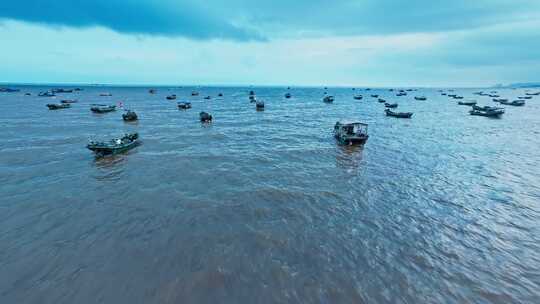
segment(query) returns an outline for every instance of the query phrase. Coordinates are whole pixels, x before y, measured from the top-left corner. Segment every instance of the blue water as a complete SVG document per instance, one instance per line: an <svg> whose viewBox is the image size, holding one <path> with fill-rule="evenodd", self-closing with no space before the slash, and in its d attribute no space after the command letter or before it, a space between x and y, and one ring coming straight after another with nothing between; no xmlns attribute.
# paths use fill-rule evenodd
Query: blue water
<svg viewBox="0 0 540 304"><path fill-rule="evenodd" d="M50 98L36 97L37 93L49 88L28 86L18 93L0 93L0 303L509 303L540 303L540 97L535 97L523 107L508 107L501 119L470 116L466 107L432 89L422 89L405 97L395 97L395 92L327 88L337 98L333 104L322 103L323 88L291 88L292 99L283 98L286 88L158 88L157 95L148 94L148 88L87 87L81 92ZM105 139L134 131L139 132L143 144L127 153L98 160L84 147L90 139ZM332 136L333 125L341 118L369 123L370 139L364 148L338 146ZM120 111L100 115L89 112L90 103L121 103L139 114L138 123L123 123ZM411 120L385 117L384 106L369 95L375 94L400 105L398 110L415 112ZM67 98L80 100L71 109L48 111L45 105ZM193 104L192 110L180 111L165 96L174 93ZM264 112L257 112L246 94L251 89L267 104ZM456 90L455 94L478 100L480 105L494 105L490 98L472 95L475 90ZM525 94L524 90L500 89L500 96L512 99ZM200 110L213 114L214 123L203 126L198 120ZM428 101L414 101L415 95L426 95ZM364 94L364 100L353 100L353 94ZM111 92L113 97L99 97L101 92ZM194 89L202 93L197 97L189 96ZM210 102L203 99L206 94L214 97Z"/></svg>

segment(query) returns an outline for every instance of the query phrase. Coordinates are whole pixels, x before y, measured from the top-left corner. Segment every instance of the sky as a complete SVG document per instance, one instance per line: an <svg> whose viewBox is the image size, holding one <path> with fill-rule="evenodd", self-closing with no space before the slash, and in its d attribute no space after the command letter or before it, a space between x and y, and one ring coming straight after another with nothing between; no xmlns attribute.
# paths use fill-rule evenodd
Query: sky
<svg viewBox="0 0 540 304"><path fill-rule="evenodd" d="M196 84L201 85L236 85L369 86L373 87L410 86L444 87L449 86L476 87L519 82L540 82L540 0L335 0L331 1L311 0L258 0L201 1L189 0L0 0L0 83L88 83L162 85Z"/></svg>

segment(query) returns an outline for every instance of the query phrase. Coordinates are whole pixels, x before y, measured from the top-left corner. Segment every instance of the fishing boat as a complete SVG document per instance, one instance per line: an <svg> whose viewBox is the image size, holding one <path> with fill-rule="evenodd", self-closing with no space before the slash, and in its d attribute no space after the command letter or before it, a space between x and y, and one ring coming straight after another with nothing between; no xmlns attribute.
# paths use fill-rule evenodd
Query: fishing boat
<svg viewBox="0 0 540 304"><path fill-rule="evenodd" d="M361 95L355 95L353 98L356 100L362 100L363 98L363 96Z"/></svg>
<svg viewBox="0 0 540 304"><path fill-rule="evenodd" d="M220 93L219 92L218 97L223 97L223 95L224 94Z"/></svg>
<svg viewBox="0 0 540 304"><path fill-rule="evenodd" d="M369 138L368 131L368 125L363 123L357 122L343 122L337 121L334 127L334 136L340 144L347 145L364 145Z"/></svg>
<svg viewBox="0 0 540 304"><path fill-rule="evenodd" d="M87 146L88 149L96 153L98 156L111 155L127 151L137 146L139 142L139 137L138 133L133 133L131 134L127 134L120 138L109 140L111 141L105 142L91 141Z"/></svg>
<svg viewBox="0 0 540 304"><path fill-rule="evenodd" d="M256 102L256 97L254 95L250 95L249 98L249 99L251 103Z"/></svg>
<svg viewBox="0 0 540 304"><path fill-rule="evenodd" d="M74 91L78 92L84 90L80 88L75 88Z"/></svg>
<svg viewBox="0 0 540 304"><path fill-rule="evenodd" d="M95 104L91 105L91 111L95 113L104 113L111 112L116 110L116 106L114 105Z"/></svg>
<svg viewBox="0 0 540 304"><path fill-rule="evenodd" d="M60 103L62 104L49 104L45 105L50 109L48 110L57 110L62 109L69 108L72 106L69 104L64 104Z"/></svg>
<svg viewBox="0 0 540 304"><path fill-rule="evenodd" d="M452 98L457 99L460 100L465 98L462 96L457 95Z"/></svg>
<svg viewBox="0 0 540 304"><path fill-rule="evenodd" d="M529 96L536 96L540 95L540 92L537 92L533 93L527 92L526 95Z"/></svg>
<svg viewBox="0 0 540 304"><path fill-rule="evenodd" d="M509 100L507 99L499 99L495 98L494 97L493 102L506 102Z"/></svg>
<svg viewBox="0 0 540 304"><path fill-rule="evenodd" d="M200 112L200 121L204 123L207 123L212 122L213 116L208 113L204 112Z"/></svg>
<svg viewBox="0 0 540 304"><path fill-rule="evenodd" d="M138 120L138 116L134 111L128 110L127 109L126 113L122 114L122 117L124 121L134 121Z"/></svg>
<svg viewBox="0 0 540 304"><path fill-rule="evenodd" d="M252 96L256 95L255 94L255 93L252 89L250 92L249 90L249 95Z"/></svg>
<svg viewBox="0 0 540 304"><path fill-rule="evenodd" d="M190 102L179 102L177 105L179 109L183 110L190 109L192 106Z"/></svg>
<svg viewBox="0 0 540 304"><path fill-rule="evenodd" d="M514 106L523 106L525 105L525 101L523 100L515 100L511 102L505 101L500 102L500 104Z"/></svg>
<svg viewBox="0 0 540 304"><path fill-rule="evenodd" d="M489 94L488 96L492 98L499 98L500 96L496 94Z"/></svg>
<svg viewBox="0 0 540 304"><path fill-rule="evenodd" d="M286 99L290 99L292 96L292 94L291 93L287 93L284 95Z"/></svg>
<svg viewBox="0 0 540 304"><path fill-rule="evenodd" d="M391 103L393 104L387 103L385 103L385 107L388 108L397 108L398 106L398 104L396 103Z"/></svg>
<svg viewBox="0 0 540 304"><path fill-rule="evenodd" d="M25 96L31 96L31 93L25 93Z"/></svg>
<svg viewBox="0 0 540 304"><path fill-rule="evenodd" d="M480 110L474 109L470 111L469 110L470 115L476 116L493 117L499 117L506 112L505 111L505 110L501 108L497 108L499 109L484 110Z"/></svg>
<svg viewBox="0 0 540 304"><path fill-rule="evenodd" d="M104 97L108 97L112 96L112 94L107 92L105 93L100 93L99 96Z"/></svg>
<svg viewBox="0 0 540 304"><path fill-rule="evenodd" d="M447 93L441 93L442 96L447 96Z"/></svg>
<svg viewBox="0 0 540 304"><path fill-rule="evenodd" d="M462 101L458 102L458 105L472 106L477 104L477 102L475 101L465 101L461 102Z"/></svg>
<svg viewBox="0 0 540 304"><path fill-rule="evenodd" d="M19 92L20 90L21 89L5 88L0 88L0 92L10 93Z"/></svg>
<svg viewBox="0 0 540 304"><path fill-rule="evenodd" d="M155 89L150 89L149 92L151 94L156 94L157 92L157 90Z"/></svg>
<svg viewBox="0 0 540 304"><path fill-rule="evenodd" d="M52 92L55 93L72 93L73 91L73 89L67 89L60 88L56 89L52 89Z"/></svg>
<svg viewBox="0 0 540 304"><path fill-rule="evenodd" d="M385 112L387 116L390 116L398 118L411 118L413 115L413 113L409 112L394 112L389 109L386 109Z"/></svg>
<svg viewBox="0 0 540 304"><path fill-rule="evenodd" d="M380 96L375 94L370 96L373 98L377 98Z"/></svg>
<svg viewBox="0 0 540 304"><path fill-rule="evenodd" d="M259 110L264 110L265 106L264 102L262 101L257 101L256 104L256 109Z"/></svg>
<svg viewBox="0 0 540 304"><path fill-rule="evenodd" d="M379 98L378 101L380 103L386 103L386 100L381 98Z"/></svg>
<svg viewBox="0 0 540 304"><path fill-rule="evenodd" d="M52 97L56 96L55 94L49 91L44 91L46 92L41 92L37 95L40 97Z"/></svg>
<svg viewBox="0 0 540 304"><path fill-rule="evenodd" d="M395 95L398 97L407 96L407 93L403 92L401 92Z"/></svg>
<svg viewBox="0 0 540 304"><path fill-rule="evenodd" d="M532 99L532 96L521 96L517 98L519 99L528 100L528 99Z"/></svg>
<svg viewBox="0 0 540 304"><path fill-rule="evenodd" d="M206 100L210 100L211 98L211 96L207 96L203 98Z"/></svg>
<svg viewBox="0 0 540 304"><path fill-rule="evenodd" d="M76 103L79 101L75 100L61 100L61 103L66 104L71 104Z"/></svg>
<svg viewBox="0 0 540 304"><path fill-rule="evenodd" d="M455 98L458 96L455 94L448 94L448 97Z"/></svg>
<svg viewBox="0 0 540 304"><path fill-rule="evenodd" d="M194 91L191 93L191 96L197 96L200 94L198 92Z"/></svg>
<svg viewBox="0 0 540 304"><path fill-rule="evenodd" d="M173 94L165 97L167 98L165 99L170 100L175 100L177 99L177 95Z"/></svg>
<svg viewBox="0 0 540 304"><path fill-rule="evenodd" d="M414 97L415 99L416 100L423 101L427 100L427 97L423 96L418 96Z"/></svg>
<svg viewBox="0 0 540 304"><path fill-rule="evenodd" d="M334 97L332 96L326 96L323 98L323 102L328 103L333 103L334 101Z"/></svg>
<svg viewBox="0 0 540 304"><path fill-rule="evenodd" d="M488 106L481 106L473 105L472 108L473 110L482 111L490 111L499 110L503 109L504 111L504 108Z"/></svg>

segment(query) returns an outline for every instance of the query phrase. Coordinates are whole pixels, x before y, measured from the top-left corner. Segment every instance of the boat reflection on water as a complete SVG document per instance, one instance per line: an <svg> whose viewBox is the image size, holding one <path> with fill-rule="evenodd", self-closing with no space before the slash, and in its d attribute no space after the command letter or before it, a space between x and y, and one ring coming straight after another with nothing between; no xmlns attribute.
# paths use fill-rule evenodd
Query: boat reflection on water
<svg viewBox="0 0 540 304"><path fill-rule="evenodd" d="M93 161L95 166L97 169L96 175L94 176L96 180L103 181L117 181L121 179L130 156L134 151L132 150L121 154L117 154L105 156L100 156L96 155Z"/></svg>
<svg viewBox="0 0 540 304"><path fill-rule="evenodd" d="M364 146L362 145L337 145L336 148L336 167L346 169L347 171L351 171L360 168L363 160Z"/></svg>

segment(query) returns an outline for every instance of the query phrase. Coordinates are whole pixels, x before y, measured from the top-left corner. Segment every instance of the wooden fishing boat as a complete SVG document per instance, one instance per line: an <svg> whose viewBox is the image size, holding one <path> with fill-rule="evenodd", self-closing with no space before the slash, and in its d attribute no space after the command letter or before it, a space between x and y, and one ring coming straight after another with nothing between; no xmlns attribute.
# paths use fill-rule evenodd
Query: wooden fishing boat
<svg viewBox="0 0 540 304"><path fill-rule="evenodd" d="M194 91L191 93L191 96L197 96L200 94L198 92Z"/></svg>
<svg viewBox="0 0 540 304"><path fill-rule="evenodd" d="M218 97L223 97L223 95L224 94L220 93L219 92Z"/></svg>
<svg viewBox="0 0 540 304"><path fill-rule="evenodd" d="M456 95L452 98L460 100L465 98L462 96Z"/></svg>
<svg viewBox="0 0 540 304"><path fill-rule="evenodd" d="M458 102L458 105L472 106L477 104L477 102L475 101L465 101L461 102L462 101Z"/></svg>
<svg viewBox="0 0 540 304"><path fill-rule="evenodd" d="M347 145L364 145L369 138L368 131L368 125L364 123L356 122L341 122L337 121L334 127L334 136L340 144Z"/></svg>
<svg viewBox="0 0 540 304"><path fill-rule="evenodd" d="M37 95L40 97L52 97L56 96L55 94L49 91L44 91L46 92L41 92Z"/></svg>
<svg viewBox="0 0 540 304"><path fill-rule="evenodd" d="M116 106L114 105L95 104L91 105L91 111L95 113L104 113L111 112L116 110Z"/></svg>
<svg viewBox="0 0 540 304"><path fill-rule="evenodd" d="M208 123L212 122L213 118L209 113L204 112L200 112L200 121L204 123Z"/></svg>
<svg viewBox="0 0 540 304"><path fill-rule="evenodd" d="M73 89L67 89L59 88L57 89L52 89L52 93L72 93L73 91Z"/></svg>
<svg viewBox="0 0 540 304"><path fill-rule="evenodd" d="M168 96L165 98L168 100L175 100L177 99L177 95L173 94Z"/></svg>
<svg viewBox="0 0 540 304"><path fill-rule="evenodd" d="M133 133L131 134L127 134L120 138L109 140L111 141L105 142L91 141L87 146L88 149L96 153L98 156L111 155L127 151L137 146L139 142L139 137L138 133Z"/></svg>
<svg viewBox="0 0 540 304"><path fill-rule="evenodd" d="M380 103L386 103L386 100L381 98L379 98L378 101Z"/></svg>
<svg viewBox="0 0 540 304"><path fill-rule="evenodd" d="M291 93L287 93L284 95L286 99L290 99L292 97Z"/></svg>
<svg viewBox="0 0 540 304"><path fill-rule="evenodd" d="M155 89L150 89L149 92L151 94L156 94L157 92L157 90Z"/></svg>
<svg viewBox="0 0 540 304"><path fill-rule="evenodd" d="M127 109L126 113L122 114L122 117L124 121L134 121L138 120L138 116L134 111L128 110Z"/></svg>
<svg viewBox="0 0 540 304"><path fill-rule="evenodd" d="M363 98L363 96L361 95L356 95L352 97L356 100L362 100Z"/></svg>
<svg viewBox="0 0 540 304"><path fill-rule="evenodd" d="M398 104L396 103L391 103L393 104L387 103L385 103L385 107L388 108L397 108L398 106Z"/></svg>
<svg viewBox="0 0 540 304"><path fill-rule="evenodd" d="M61 100L61 103L66 104L71 104L76 103L79 101L75 100Z"/></svg>
<svg viewBox="0 0 540 304"><path fill-rule="evenodd" d="M259 110L264 110L265 106L264 102L262 101L257 101L256 104L256 109Z"/></svg>
<svg viewBox="0 0 540 304"><path fill-rule="evenodd" d="M370 96L373 98L377 98L380 96L375 94Z"/></svg>
<svg viewBox="0 0 540 304"><path fill-rule="evenodd" d="M99 96L104 97L108 97L112 96L112 94L107 92L105 93L100 93Z"/></svg>
<svg viewBox="0 0 540 304"><path fill-rule="evenodd" d="M499 99L495 98L494 97L493 102L506 102L509 100L507 99Z"/></svg>
<svg viewBox="0 0 540 304"><path fill-rule="evenodd" d="M323 98L323 102L328 103L333 103L334 101L334 97L332 96L326 96Z"/></svg>
<svg viewBox="0 0 540 304"><path fill-rule="evenodd" d="M473 110L482 111L492 111L499 110L503 109L504 111L504 108L488 106L481 106L473 105L472 108Z"/></svg>
<svg viewBox="0 0 540 304"><path fill-rule="evenodd" d="M525 100L532 99L532 96L521 96L517 98L520 99L524 99Z"/></svg>
<svg viewBox="0 0 540 304"><path fill-rule="evenodd" d="M424 101L428 99L424 96L418 96L414 97L416 99L414 100Z"/></svg>
<svg viewBox="0 0 540 304"><path fill-rule="evenodd" d="M179 109L184 110L190 109L192 106L190 102L179 102L177 105Z"/></svg>
<svg viewBox="0 0 540 304"><path fill-rule="evenodd" d="M385 112L387 116L390 116L398 118L411 118L413 115L413 113L409 112L394 112L389 109L386 109Z"/></svg>
<svg viewBox="0 0 540 304"><path fill-rule="evenodd" d="M72 106L69 104L64 104L60 103L62 104L49 104L45 105L50 109L48 110L56 110L69 108Z"/></svg>
<svg viewBox="0 0 540 304"><path fill-rule="evenodd" d="M407 96L407 93L403 92L401 92L395 95L398 97Z"/></svg>
<svg viewBox="0 0 540 304"><path fill-rule="evenodd" d="M20 90L21 89L5 88L0 88L0 92L6 93L10 93L19 92Z"/></svg>
<svg viewBox="0 0 540 304"><path fill-rule="evenodd" d="M203 98L206 100L210 100L211 98L211 96L207 96Z"/></svg>
<svg viewBox="0 0 540 304"><path fill-rule="evenodd" d="M251 103L256 102L256 98L255 95L251 95L250 94L249 99Z"/></svg>
<svg viewBox="0 0 540 304"><path fill-rule="evenodd" d="M469 110L470 115L476 116L493 117L499 117L506 112L505 111L505 110L501 108L497 109L489 110L486 111L482 110L478 110L474 109L470 111Z"/></svg>
<svg viewBox="0 0 540 304"><path fill-rule="evenodd" d="M523 100L515 100L511 102L505 101L500 102L500 104L514 106L523 106L525 105L525 101Z"/></svg>

